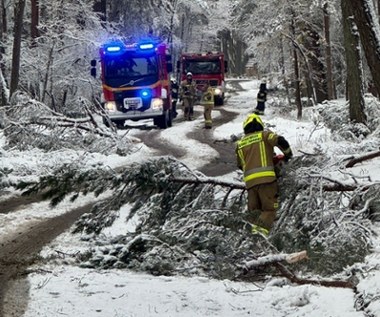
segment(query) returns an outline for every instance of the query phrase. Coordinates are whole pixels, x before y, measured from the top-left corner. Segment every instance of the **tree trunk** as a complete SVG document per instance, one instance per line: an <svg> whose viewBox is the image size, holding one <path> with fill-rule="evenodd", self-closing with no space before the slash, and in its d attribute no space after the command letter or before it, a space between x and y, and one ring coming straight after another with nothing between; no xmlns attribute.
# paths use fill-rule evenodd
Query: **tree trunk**
<svg viewBox="0 0 380 317"><path fill-rule="evenodd" d="M312 72L311 77L313 87L315 92L316 102L320 103L327 99L328 99L327 93L326 76L326 70L325 66L322 62L323 59L321 51L321 39L319 33L309 24L303 24L301 32L308 35L305 36L304 46L306 47L305 53Z"/></svg>
<svg viewBox="0 0 380 317"><path fill-rule="evenodd" d="M300 83L299 64L298 59L297 48L293 46L293 53L294 73L295 79L294 83L295 87L295 97L297 108L297 118L299 121L302 117L302 105L301 98ZM295 29L294 20L292 17L290 28L291 26L291 34L294 40L295 38Z"/></svg>
<svg viewBox="0 0 380 317"><path fill-rule="evenodd" d="M372 1L368 0L359 1L355 0L347 0L347 5L351 6L354 17L354 20L358 28L360 35L361 42L363 47L367 62L373 79L374 85L379 95L380 89L380 39L378 35L380 27L374 8Z"/></svg>
<svg viewBox="0 0 380 317"><path fill-rule="evenodd" d="M361 61L360 46L360 41L359 36L356 31L356 26L352 18L352 9L347 0L341 0L341 5L343 21L344 38L345 56L346 54L347 75L346 84L348 96L346 96L349 101L349 108L350 120L352 121L364 123L366 119L365 117L364 108L365 105L364 100L363 75L363 70Z"/></svg>
<svg viewBox="0 0 380 317"><path fill-rule="evenodd" d="M2 20L1 25L1 32L4 34L6 34L8 30L7 25L7 18L6 7L5 0L1 0L1 16Z"/></svg>
<svg viewBox="0 0 380 317"><path fill-rule="evenodd" d="M39 35L39 32L38 28L39 24L39 0L31 0L31 30L32 46L37 46L36 39Z"/></svg>
<svg viewBox="0 0 380 317"><path fill-rule="evenodd" d="M0 16L1 20L0 31L0 71L1 75L0 80L0 95L1 93L0 100L0 107L5 105L7 101L6 95L5 92L6 89L5 84L5 80L3 76L5 70L5 66L3 60L3 56L5 52L4 42L4 38L6 33L7 28L6 17L6 12L4 0L1 0L0 5Z"/></svg>
<svg viewBox="0 0 380 317"><path fill-rule="evenodd" d="M281 39L281 47L280 45L281 53L280 63L282 78L283 78L283 82L285 89L289 105L291 106L292 104L289 87L288 80L286 73L285 63L284 46L284 42L282 36Z"/></svg>
<svg viewBox="0 0 380 317"><path fill-rule="evenodd" d="M45 97L47 93L49 78L50 69L53 62L53 56L55 45L55 43L53 43L49 53L49 57L47 63L45 76L43 84L42 99L42 103L46 102L45 101ZM54 104L53 107L54 109Z"/></svg>
<svg viewBox="0 0 380 317"><path fill-rule="evenodd" d="M332 70L332 54L331 50L330 29L330 17L329 13L328 2L326 2L323 7L324 17L324 29L326 45L326 70L327 92L327 99L330 100L334 99L335 96L334 89Z"/></svg>
<svg viewBox="0 0 380 317"><path fill-rule="evenodd" d="M96 0L93 6L94 13L95 12L99 13L101 19L104 23L107 19L107 15L106 17L107 12L106 9L107 5L107 1L105 0Z"/></svg>
<svg viewBox="0 0 380 317"><path fill-rule="evenodd" d="M12 56L11 82L10 87L10 97L17 90L19 82L20 59L21 51L21 43L22 29L23 19L25 4L25 0L19 0L17 4L15 4L15 11L14 18L15 16L14 31L13 49Z"/></svg>

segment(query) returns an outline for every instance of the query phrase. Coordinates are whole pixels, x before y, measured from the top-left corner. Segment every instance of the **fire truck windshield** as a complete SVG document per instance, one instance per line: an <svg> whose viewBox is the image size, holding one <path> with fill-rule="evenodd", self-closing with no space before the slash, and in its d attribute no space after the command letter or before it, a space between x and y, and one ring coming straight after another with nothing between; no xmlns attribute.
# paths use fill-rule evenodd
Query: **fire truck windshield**
<svg viewBox="0 0 380 317"><path fill-rule="evenodd" d="M156 56L142 56L125 55L111 58L106 58L104 62L104 68L105 82L112 87L132 86L139 85L147 85L152 84L158 80L158 70Z"/></svg>
<svg viewBox="0 0 380 317"><path fill-rule="evenodd" d="M196 61L198 60L186 60L184 64L184 73L190 72L193 74L219 74L221 71L221 64L220 60Z"/></svg>

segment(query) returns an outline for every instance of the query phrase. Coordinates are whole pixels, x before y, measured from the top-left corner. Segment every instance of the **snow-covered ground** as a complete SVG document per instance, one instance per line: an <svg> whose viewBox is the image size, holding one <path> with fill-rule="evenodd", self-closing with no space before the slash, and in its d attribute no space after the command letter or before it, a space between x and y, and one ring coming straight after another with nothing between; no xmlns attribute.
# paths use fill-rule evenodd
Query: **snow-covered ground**
<svg viewBox="0 0 380 317"><path fill-rule="evenodd" d="M25 317L46 316L173 316L293 316L328 317L344 317L365 316L362 311L358 312L354 309L355 295L350 289L330 288L307 285L300 286L294 285L283 279L270 280L266 283L259 284L214 280L203 278L165 277L140 274L124 270L93 270L51 263L37 267L34 273L27 275L30 286L30 299ZM297 121L295 112L283 117L274 117L269 95L267 110L263 120L271 129L285 137L291 145L295 155L302 153L313 153L316 147L323 148L327 153L341 155L344 144L333 142L329 129L322 125L317 130L311 114L306 114L303 120ZM142 153L151 154L150 150L142 145L140 151L130 156L124 157L61 151L47 154L37 150L26 153L11 151L2 153L1 167L25 167L25 177L35 177L39 170L58 162L80 159L87 162L90 167L102 162L113 168L140 160ZM214 139L227 139L242 132L242 123L245 117L254 108L259 83L255 81L245 81L240 84L246 89L230 96L225 109L239 113L236 119L212 130ZM183 160L189 167L198 168L215 158L217 152L203 144L188 143L178 136L202 125L202 116L191 122L174 123L173 127L161 132L161 137L167 142L175 145L185 150L187 154ZM46 202L37 203L31 209L14 213L0 215L0 241L18 227L43 218L56 216L79 204L83 205L94 197L83 197L73 203L66 201L51 209ZM42 251L42 256L58 250L73 253L80 249L81 245L76 236L65 232ZM349 172L364 176L370 176L372 181L380 181L380 158L358 165ZM119 217L112 227L104 229L103 235L117 235L120 231L134 231L133 217L128 224L123 221L130 210L125 205L120 211ZM380 272L369 272L368 279L360 283L358 288L368 294L378 295L380 291ZM373 254L366 260L370 263L380 265L379 242ZM370 310L380 316L380 307L376 307L374 303ZM226 175L224 179L229 182L234 175ZM214 109L214 116L218 115L219 109ZM2 134L0 140L2 146L4 141ZM341 175L342 180L348 175Z"/></svg>

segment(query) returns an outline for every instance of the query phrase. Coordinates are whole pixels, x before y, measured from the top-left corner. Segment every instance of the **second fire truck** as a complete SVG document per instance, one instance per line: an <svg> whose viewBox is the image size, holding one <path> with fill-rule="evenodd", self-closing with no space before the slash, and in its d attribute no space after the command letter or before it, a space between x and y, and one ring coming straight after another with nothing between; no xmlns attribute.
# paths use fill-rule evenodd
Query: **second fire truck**
<svg viewBox="0 0 380 317"><path fill-rule="evenodd" d="M181 54L180 59L177 63L177 71L180 75L181 80L186 79L186 73L191 72L196 83L197 89L200 94L204 90L207 82L214 89L214 95L215 105L224 105L225 85L225 74L228 70L227 62L224 58L224 54L220 52L209 52L207 53L185 53Z"/></svg>

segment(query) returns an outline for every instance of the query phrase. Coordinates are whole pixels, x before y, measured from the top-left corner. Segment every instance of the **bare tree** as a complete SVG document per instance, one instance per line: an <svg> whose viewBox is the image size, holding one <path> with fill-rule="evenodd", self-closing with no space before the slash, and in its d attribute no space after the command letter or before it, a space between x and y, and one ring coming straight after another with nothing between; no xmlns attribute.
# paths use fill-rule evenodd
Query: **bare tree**
<svg viewBox="0 0 380 317"><path fill-rule="evenodd" d="M0 4L1 6L1 30L0 32L5 34L7 31L7 16L6 9L5 0L1 0Z"/></svg>
<svg viewBox="0 0 380 317"><path fill-rule="evenodd" d="M331 49L330 28L330 19L329 6L328 2L325 2L323 6L324 18L324 32L326 44L326 52L325 56L326 60L326 70L327 92L327 99L330 100L334 98L334 88L332 70L332 54Z"/></svg>
<svg viewBox="0 0 380 317"><path fill-rule="evenodd" d="M361 41L370 71L373 79L374 85L378 93L380 92L380 40L379 35L380 28L378 19L376 15L372 0L365 0L361 1L351 0L347 0L347 5L351 6L355 22L359 32Z"/></svg>
<svg viewBox="0 0 380 317"><path fill-rule="evenodd" d="M17 90L19 81L20 62L21 48L21 43L22 29L23 19L25 4L25 0L19 0L15 5L14 12L15 10L14 37L13 43L12 64L11 77L10 92L10 96Z"/></svg>
<svg viewBox="0 0 380 317"><path fill-rule="evenodd" d="M31 30L32 46L35 46L36 44L36 39L39 35L38 27L39 23L39 0L31 0Z"/></svg>
<svg viewBox="0 0 380 317"><path fill-rule="evenodd" d="M93 6L94 12L98 12L100 15L101 20L104 22L107 20L107 0L96 0Z"/></svg>
<svg viewBox="0 0 380 317"><path fill-rule="evenodd" d="M6 104L7 100L6 101L5 91L6 87L4 87L5 83L4 80L2 80L5 69L4 60L3 61L3 56L5 52L4 42L4 38L7 31L7 19L5 4L4 0L1 0L0 5L0 16L1 20L0 31L0 71L1 75L0 82L0 90L1 94L0 99L0 106L2 106Z"/></svg>
<svg viewBox="0 0 380 317"><path fill-rule="evenodd" d="M343 20L344 38L344 42L347 70L347 78L346 83L347 91L346 96L349 100L350 108L350 121L365 122L364 106L365 106L363 94L364 93L363 80L363 73L360 50L360 40L359 35L356 31L356 25L352 19L352 8L346 0L341 0L341 5Z"/></svg>
<svg viewBox="0 0 380 317"><path fill-rule="evenodd" d="M293 55L294 75L295 79L294 83L295 87L295 96L297 108L297 119L301 119L302 117L302 104L301 100L300 83L300 77L299 66L297 49L294 45L293 48ZM292 18L290 27L291 29L291 34L294 39L296 35L294 16L294 12L292 12L292 14L293 18Z"/></svg>

